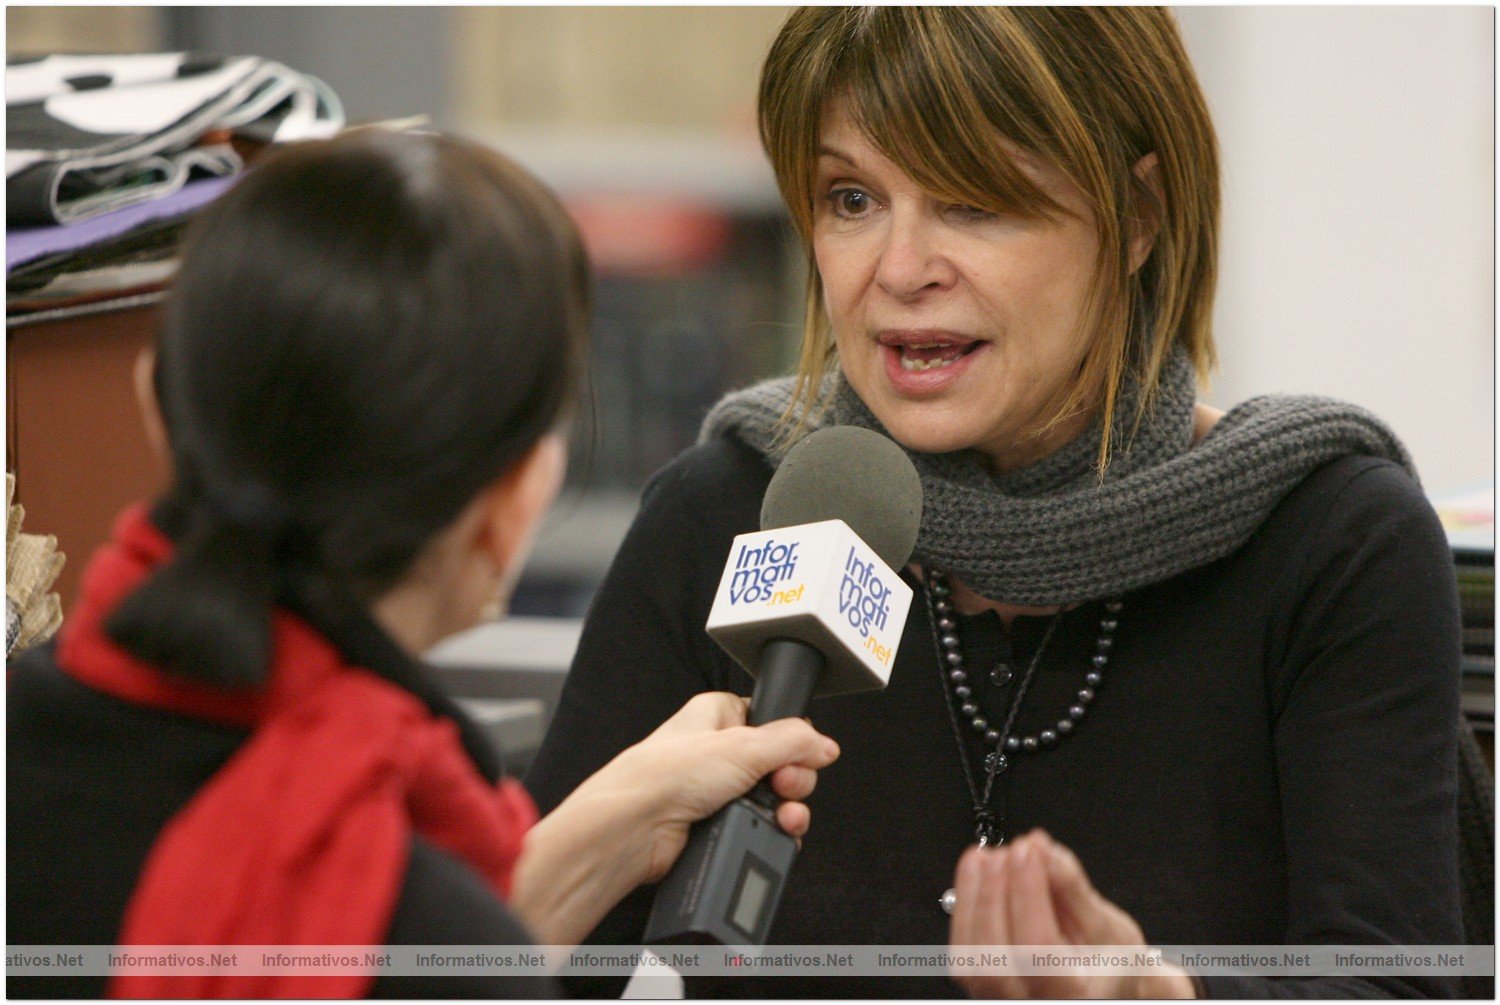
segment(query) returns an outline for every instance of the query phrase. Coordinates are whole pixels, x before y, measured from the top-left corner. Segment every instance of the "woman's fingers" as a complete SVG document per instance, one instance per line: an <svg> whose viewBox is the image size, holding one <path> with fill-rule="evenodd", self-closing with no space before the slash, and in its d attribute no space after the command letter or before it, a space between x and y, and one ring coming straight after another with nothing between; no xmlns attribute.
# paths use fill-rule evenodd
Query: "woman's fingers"
<svg viewBox="0 0 1500 1005"><path fill-rule="evenodd" d="M1048 863L1049 882L1065 926L1076 941L1086 941L1094 910L1094 892L1081 865L1069 849L1055 843L1048 851Z"/></svg>
<svg viewBox="0 0 1500 1005"><path fill-rule="evenodd" d="M1060 923L1050 884L1049 859L1052 843L1044 832L1035 830L1016 840L1011 849L1012 895L1009 902L1011 935L1017 945L1064 945L1071 944ZM1035 974L1024 979L1028 995L1033 997L1066 998L1078 997L1086 992L1086 979L1079 974Z"/></svg>
<svg viewBox="0 0 1500 1005"><path fill-rule="evenodd" d="M982 880L983 850L976 846L971 846L961 855L955 871L954 888L956 899L950 925L950 943L955 946L991 944L992 940L982 931L974 905ZM985 997L985 980L981 976L954 972L952 976L972 997Z"/></svg>
<svg viewBox="0 0 1500 1005"><path fill-rule="evenodd" d="M960 901L970 899L975 917L976 934L982 935L980 942L1002 945L1013 943L1009 920L1009 900L1011 895L1010 850L1004 847L984 849L980 855L981 866L976 887L971 898L960 897Z"/></svg>
<svg viewBox="0 0 1500 1005"><path fill-rule="evenodd" d="M955 877L956 904L951 929L953 947L1008 945L1144 945L1144 939L1136 921L1094 889L1077 857L1038 829L997 850L971 848L960 858ZM1130 996L1137 984L1123 975L1071 973L1020 975L954 973L955 979L971 997L1054 998ZM1191 981L1179 974L1144 985L1172 997L1192 993Z"/></svg>
<svg viewBox="0 0 1500 1005"><path fill-rule="evenodd" d="M986 931L982 931L974 906L981 880L984 850L972 845L961 855L955 872L954 887L956 899L950 926L950 941L956 945L986 944L993 941Z"/></svg>
<svg viewBox="0 0 1500 1005"><path fill-rule="evenodd" d="M1015 944L1034 945L1057 945L1065 942L1052 901L1046 857L1048 850L1044 835L1039 832L1033 832L1017 839L1010 848L1011 868L1011 895L1008 902L1010 933Z"/></svg>
<svg viewBox="0 0 1500 1005"><path fill-rule="evenodd" d="M1070 941L1081 944L1135 944L1143 940L1139 928L1132 919L1093 887L1081 863L1070 849L1051 841L1047 857L1047 864L1053 898L1057 905L1063 929Z"/></svg>
<svg viewBox="0 0 1500 1005"><path fill-rule="evenodd" d="M1012 944L1009 901L1012 895L1011 849L1003 847L991 849L971 848L961 859L955 879L956 901L950 940L954 946L991 946ZM969 976L955 975L958 981L971 997L1026 997L1025 985L1019 978L1004 974L978 974Z"/></svg>

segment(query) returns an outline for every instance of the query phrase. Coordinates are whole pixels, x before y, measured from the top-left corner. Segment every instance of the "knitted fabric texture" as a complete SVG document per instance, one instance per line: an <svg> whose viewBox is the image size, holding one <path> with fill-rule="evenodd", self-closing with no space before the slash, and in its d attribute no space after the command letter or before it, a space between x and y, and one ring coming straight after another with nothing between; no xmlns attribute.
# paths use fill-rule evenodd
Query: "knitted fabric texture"
<svg viewBox="0 0 1500 1005"><path fill-rule="evenodd" d="M1200 442L1193 444L1196 377L1186 352L1178 348L1168 359L1156 399L1133 436L1129 434L1140 389L1130 382L1119 397L1110 461L1101 481L1095 463L1103 419L1055 452L1023 468L995 474L976 450L930 455L907 450L923 481L923 518L913 560L946 570L984 597L1014 605L1054 606L1113 596L1166 580L1233 553L1248 540L1284 496L1320 465L1349 454L1391 459L1417 478L1409 455L1394 433L1366 409L1326 397L1278 395L1252 398L1227 413ZM778 464L782 452L774 448L780 420L791 403L794 378L777 378L729 395L712 408L700 432L699 442L731 434ZM855 424L890 434L837 374L821 387L833 404L814 425Z"/></svg>

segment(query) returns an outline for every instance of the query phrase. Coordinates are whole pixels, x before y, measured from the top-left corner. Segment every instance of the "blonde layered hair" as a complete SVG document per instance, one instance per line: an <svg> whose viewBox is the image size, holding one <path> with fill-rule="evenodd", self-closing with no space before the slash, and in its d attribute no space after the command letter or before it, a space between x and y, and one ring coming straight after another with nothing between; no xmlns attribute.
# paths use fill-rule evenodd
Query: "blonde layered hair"
<svg viewBox="0 0 1500 1005"><path fill-rule="evenodd" d="M837 362L812 248L816 170L824 113L836 97L874 146L937 199L1034 218L1065 212L1002 150L1003 140L1017 145L1064 173L1085 199L1100 241L1094 281L1081 322L1094 330L1077 379L1050 403L1044 431L1084 410L1103 408L1099 471L1107 465L1123 379L1133 372L1144 392L1132 424L1138 423L1153 400L1167 354L1180 341L1204 380L1216 361L1210 321L1217 266L1219 176L1215 138L1204 100L1171 15L1159 8L810 7L796 10L781 28L764 64L759 95L760 135L809 260L806 325L794 399L782 423L787 440L797 436L828 403L819 400L821 383ZM1143 226L1156 228L1154 248L1144 265L1131 273L1130 242ZM1134 171L1143 157L1155 153L1158 193Z"/></svg>

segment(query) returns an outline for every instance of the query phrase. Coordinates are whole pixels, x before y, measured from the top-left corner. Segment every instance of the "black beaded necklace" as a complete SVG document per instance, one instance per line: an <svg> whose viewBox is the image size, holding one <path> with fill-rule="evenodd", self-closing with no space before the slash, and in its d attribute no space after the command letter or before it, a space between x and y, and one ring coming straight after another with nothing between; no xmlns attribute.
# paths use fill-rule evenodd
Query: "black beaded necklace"
<svg viewBox="0 0 1500 1005"><path fill-rule="evenodd" d="M1004 817L993 802L995 778L1007 770L1016 754L1035 754L1055 746L1065 737L1071 735L1095 699L1109 660L1122 603L1117 597L1106 602L1091 665L1073 702L1053 726L1027 736L1014 736L1013 727L1034 674L1063 614L1054 613L1012 697L1005 721L997 730L985 719L975 698L961 648L951 586L944 572L931 568L925 570L924 592L947 707L975 817L975 835L979 846L1004 844ZM962 718L990 749L985 758L983 785L977 784L962 732ZM998 688L1011 684L1014 675L1003 661L990 671L991 683ZM953 912L954 890L945 891L939 903L948 914Z"/></svg>

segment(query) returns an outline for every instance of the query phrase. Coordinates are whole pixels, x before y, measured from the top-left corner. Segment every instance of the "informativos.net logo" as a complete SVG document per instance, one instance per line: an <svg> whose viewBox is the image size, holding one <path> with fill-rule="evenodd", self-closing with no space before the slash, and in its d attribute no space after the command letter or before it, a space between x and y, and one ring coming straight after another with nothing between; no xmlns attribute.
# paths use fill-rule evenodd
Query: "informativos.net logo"
<svg viewBox="0 0 1500 1005"><path fill-rule="evenodd" d="M880 578L876 564L871 561L861 561L858 550L851 547L845 565L839 593L839 611L863 637L868 637L873 629L883 631L887 628L890 612L891 587Z"/></svg>
<svg viewBox="0 0 1500 1005"><path fill-rule="evenodd" d="M796 573L798 542L780 543L768 538L761 546L753 547L742 544L734 560L734 570L729 589L730 600L733 605L759 603L771 599L778 585L789 581Z"/></svg>

